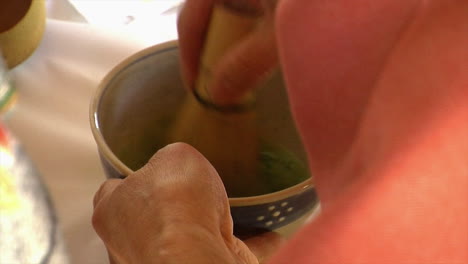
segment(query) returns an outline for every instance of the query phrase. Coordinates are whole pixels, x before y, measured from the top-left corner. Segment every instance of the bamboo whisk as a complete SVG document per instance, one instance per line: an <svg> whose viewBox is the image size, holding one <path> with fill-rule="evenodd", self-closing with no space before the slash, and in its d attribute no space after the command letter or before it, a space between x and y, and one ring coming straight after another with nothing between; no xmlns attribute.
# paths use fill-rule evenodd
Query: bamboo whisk
<svg viewBox="0 0 468 264"><path fill-rule="evenodd" d="M199 74L195 86L195 95L187 95L187 100L183 105L172 129L169 137L171 142L179 141L189 143L204 155L213 165L220 175L227 190L229 196L250 196L262 193L264 188L257 171L258 167L259 140L256 124L256 114L254 109L245 107L253 98L253 93L246 94L236 105L231 108L226 109L213 103L210 98L211 75L219 60L229 49L256 26L258 15L248 14L240 12L237 6L235 12L232 5L222 4L217 4L214 8L201 58Z"/></svg>

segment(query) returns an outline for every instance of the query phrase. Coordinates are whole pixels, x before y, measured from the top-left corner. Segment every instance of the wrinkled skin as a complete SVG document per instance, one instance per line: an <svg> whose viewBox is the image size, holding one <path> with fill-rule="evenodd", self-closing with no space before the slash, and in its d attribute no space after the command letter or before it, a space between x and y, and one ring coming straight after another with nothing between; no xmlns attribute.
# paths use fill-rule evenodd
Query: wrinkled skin
<svg viewBox="0 0 468 264"><path fill-rule="evenodd" d="M248 249L245 243L232 235L232 224L226 192L216 171L203 156L189 145L181 143L176 143L163 148L154 155L147 165L123 180L115 179L106 181L97 193L94 200L95 212L93 218L93 224L97 232L106 243L109 254L115 263L152 263L154 259L161 263L257 263L271 254L281 241L277 235L271 233L245 241L255 254ZM266 239L269 243L263 243Z"/></svg>

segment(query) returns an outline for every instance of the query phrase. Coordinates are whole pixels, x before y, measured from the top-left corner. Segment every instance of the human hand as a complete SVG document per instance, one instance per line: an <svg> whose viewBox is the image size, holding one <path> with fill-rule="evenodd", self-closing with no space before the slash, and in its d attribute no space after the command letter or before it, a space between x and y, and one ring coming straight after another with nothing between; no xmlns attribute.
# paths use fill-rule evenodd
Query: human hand
<svg viewBox="0 0 468 264"><path fill-rule="evenodd" d="M198 152L187 144L176 143L162 149L156 153L146 166L124 179L113 179L106 181L95 195L94 204L93 226L107 247L112 262L119 263L228 263L254 264L268 257L279 247L280 240L276 234L270 233L242 242L233 235L233 226L226 193L218 174L208 161Z"/></svg>
<svg viewBox="0 0 468 264"><path fill-rule="evenodd" d="M214 102L221 105L228 105L236 102L248 92L252 90L277 67L277 55L274 28L274 6L277 0L245 0L249 6L254 6L261 13L259 25L249 34L229 50L214 67L212 84L209 88L210 95ZM189 87L193 87L198 74L201 54L210 21L212 11L215 4L222 2L231 2L226 0L187 0L181 12L178 22L179 41L182 71L186 82Z"/></svg>

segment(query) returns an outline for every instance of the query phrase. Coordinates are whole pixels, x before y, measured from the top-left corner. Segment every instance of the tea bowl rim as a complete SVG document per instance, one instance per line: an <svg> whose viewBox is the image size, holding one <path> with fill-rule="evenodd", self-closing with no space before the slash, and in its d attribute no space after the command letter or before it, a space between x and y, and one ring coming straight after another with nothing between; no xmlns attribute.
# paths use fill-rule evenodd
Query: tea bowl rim
<svg viewBox="0 0 468 264"><path fill-rule="evenodd" d="M105 92L109 88L112 81L127 67L144 57L154 53L162 52L168 49L176 48L178 45L178 40L172 40L145 48L131 55L119 63L108 72L99 84L90 104L89 113L89 119L92 133L97 145L98 151L110 164L110 165L122 175L129 175L135 173L121 161L113 152L107 144L100 130L98 113L101 101ZM265 204L285 199L292 196L297 195L305 191L313 188L313 181L311 177L293 186L278 191L260 195L243 197L229 197L229 203L231 207L238 207L254 205Z"/></svg>

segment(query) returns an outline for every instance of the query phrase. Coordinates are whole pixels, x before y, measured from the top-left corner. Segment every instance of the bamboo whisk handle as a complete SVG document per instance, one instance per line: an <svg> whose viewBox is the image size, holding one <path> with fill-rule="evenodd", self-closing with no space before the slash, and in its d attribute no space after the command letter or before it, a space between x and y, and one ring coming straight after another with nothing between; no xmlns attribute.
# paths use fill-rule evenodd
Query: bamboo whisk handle
<svg viewBox="0 0 468 264"><path fill-rule="evenodd" d="M212 15L200 61L200 68L197 80L195 84L195 92L198 99L203 103L217 108L210 97L210 87L214 70L220 60L229 50L232 46L239 42L242 38L248 34L256 27L261 9L251 0L223 0L221 4L216 4L213 10ZM253 93L247 93L240 101L233 105L233 109L247 104L253 100ZM242 5L243 2L249 2L249 5Z"/></svg>

